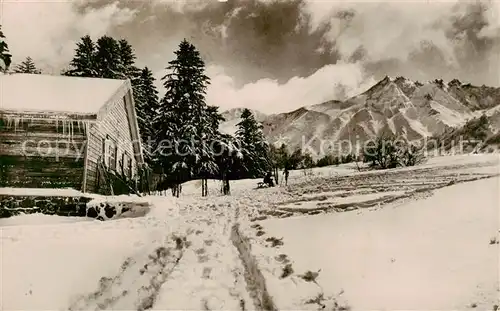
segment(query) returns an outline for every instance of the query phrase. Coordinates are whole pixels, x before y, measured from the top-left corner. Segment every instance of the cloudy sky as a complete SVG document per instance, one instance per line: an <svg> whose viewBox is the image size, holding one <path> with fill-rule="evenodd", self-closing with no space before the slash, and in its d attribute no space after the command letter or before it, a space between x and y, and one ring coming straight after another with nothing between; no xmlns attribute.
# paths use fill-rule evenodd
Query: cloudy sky
<svg viewBox="0 0 500 311"><path fill-rule="evenodd" d="M76 41L86 33L96 39L104 34L127 39L135 47L139 66L149 66L159 78L182 37L192 41L200 50L207 64L207 71L212 80L207 99L210 104L219 106L223 109L245 106L267 113L283 112L333 99L344 99L363 90L385 75L396 76L401 75L417 80L423 81L439 78L450 80L454 78L480 85L500 86L500 1L440 1L420 0L406 1L290 0L230 0L223 2L212 0L119 0L0 0L0 20L15 63L30 55L44 70L57 72L68 63L72 56Z"/></svg>

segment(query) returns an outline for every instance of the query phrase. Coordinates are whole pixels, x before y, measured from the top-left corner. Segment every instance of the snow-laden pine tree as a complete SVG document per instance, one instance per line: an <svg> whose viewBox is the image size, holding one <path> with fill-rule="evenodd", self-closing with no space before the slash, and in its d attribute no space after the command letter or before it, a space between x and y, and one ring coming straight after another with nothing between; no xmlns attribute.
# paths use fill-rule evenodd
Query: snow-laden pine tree
<svg viewBox="0 0 500 311"><path fill-rule="evenodd" d="M236 137L241 145L241 150L244 158L245 176L243 177L252 178L261 177L270 167L269 158L269 146L262 131L263 126L257 121L252 113L249 109L243 109L241 116L241 120L237 125Z"/></svg>
<svg viewBox="0 0 500 311"><path fill-rule="evenodd" d="M69 76L90 77L99 77L99 73L97 68L96 53L96 45L88 35L81 38L80 42L78 42L75 50L75 54L73 58L70 63L69 69L62 74Z"/></svg>
<svg viewBox="0 0 500 311"><path fill-rule="evenodd" d="M230 185L229 180L240 178L245 172L243 160L243 154L239 143L235 137L225 134L221 134L219 140L214 143L216 152L215 152L217 164L219 168L220 178L222 181L222 187L221 192L225 195L230 195Z"/></svg>
<svg viewBox="0 0 500 311"><path fill-rule="evenodd" d="M218 107L212 106L206 106L203 117L200 124L200 134L202 138L202 146L201 146L199 163L197 175L202 179L202 196L208 196L208 178L215 177L219 171L219 167L217 164L216 150L214 150L214 145L221 139L221 135L219 128L220 123L224 121L224 119L218 111ZM226 152L226 150L221 150L221 152Z"/></svg>
<svg viewBox="0 0 500 311"><path fill-rule="evenodd" d="M0 24L0 73L8 70L11 63L11 60L12 56L9 52L8 46L5 40L7 40L6 39L3 33Z"/></svg>
<svg viewBox="0 0 500 311"><path fill-rule="evenodd" d="M69 70L65 71L63 75L87 77L95 77L117 79L130 79L133 84L140 74L140 69L135 66L135 61L136 57L132 47L125 39L117 40L108 36L101 36L95 44L89 35L85 35L78 44L75 50L75 54L70 64Z"/></svg>
<svg viewBox="0 0 500 311"><path fill-rule="evenodd" d="M98 74L98 77L112 79L123 79L123 76L120 56L120 46L117 40L111 37L107 36L102 36L97 40L96 45L96 66Z"/></svg>
<svg viewBox="0 0 500 311"><path fill-rule="evenodd" d="M151 70L146 66L141 72L136 84L134 91L135 104L143 148L146 162L150 164L152 163L152 154L154 146L153 142L155 141L154 119L158 113L159 105L159 101L158 92L155 85L155 79Z"/></svg>
<svg viewBox="0 0 500 311"><path fill-rule="evenodd" d="M208 124L215 121L212 115L218 112L207 107L205 100L206 89L209 83L209 78L204 74L205 64L195 46L184 39L175 53L176 58L170 62L167 68L168 74L162 78L166 92L161 102L158 116L155 121L156 134L158 141L158 160L163 171L170 179L175 188L174 195L179 196L179 184L195 177L206 178L207 174L217 174L217 166L208 142L215 134L218 129L214 129ZM205 193L205 188L201 190Z"/></svg>
<svg viewBox="0 0 500 311"><path fill-rule="evenodd" d="M135 84L136 80L138 80L141 73L141 71L135 64L136 56L134 51L131 45L130 45L126 39L122 39L118 41L119 51L119 72L122 72L123 78L130 79L133 85Z"/></svg>
<svg viewBox="0 0 500 311"><path fill-rule="evenodd" d="M132 47L125 38L118 41L119 49L118 69L120 74L119 79L129 79L132 85L133 95L137 113L144 155L147 163L150 164L152 159L151 154L150 142L153 136L152 129L152 122L157 112L158 106L158 92L154 84L155 80L151 72L147 67L143 70L139 69L135 64L136 56Z"/></svg>
<svg viewBox="0 0 500 311"><path fill-rule="evenodd" d="M24 61L17 65L15 67L13 71L16 73L39 74L41 74L41 70L38 69L35 64L32 58L28 56Z"/></svg>

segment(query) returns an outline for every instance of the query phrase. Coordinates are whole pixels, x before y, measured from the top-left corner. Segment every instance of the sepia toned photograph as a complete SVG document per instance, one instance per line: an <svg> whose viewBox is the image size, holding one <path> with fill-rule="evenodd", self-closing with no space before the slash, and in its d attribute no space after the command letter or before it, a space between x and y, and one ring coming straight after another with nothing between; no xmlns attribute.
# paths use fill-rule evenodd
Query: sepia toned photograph
<svg viewBox="0 0 500 311"><path fill-rule="evenodd" d="M0 311L79 311L102 310L137 311L233 311L444 311L459 310L500 311L500 0L0 0Z"/></svg>

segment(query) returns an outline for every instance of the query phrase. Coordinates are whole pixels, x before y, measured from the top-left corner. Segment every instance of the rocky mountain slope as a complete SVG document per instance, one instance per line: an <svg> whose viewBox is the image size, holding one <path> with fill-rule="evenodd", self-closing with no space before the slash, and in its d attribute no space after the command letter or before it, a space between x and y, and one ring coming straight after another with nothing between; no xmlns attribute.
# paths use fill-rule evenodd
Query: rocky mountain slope
<svg viewBox="0 0 500 311"><path fill-rule="evenodd" d="M272 143L284 143L293 148L301 147L316 155L327 152L347 152L357 144L362 146L367 140L383 133L390 133L403 136L411 140L418 140L425 137L438 136L451 129L463 126L467 120L486 114L489 119L493 134L500 129L500 88L465 84L457 80L453 80L447 83L439 79L425 83L414 82L403 77L392 78L386 77L364 92L345 101L334 100L319 104L305 107L290 112L266 116L256 112L257 119L263 123L265 134ZM227 121L221 127L226 132L232 132L231 127L238 123L241 109L224 112Z"/></svg>

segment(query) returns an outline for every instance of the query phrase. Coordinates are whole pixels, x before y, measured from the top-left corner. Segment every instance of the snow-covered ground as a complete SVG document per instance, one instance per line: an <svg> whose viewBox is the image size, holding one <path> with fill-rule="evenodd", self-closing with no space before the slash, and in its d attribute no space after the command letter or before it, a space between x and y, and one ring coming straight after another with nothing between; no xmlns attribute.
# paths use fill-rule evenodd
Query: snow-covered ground
<svg viewBox="0 0 500 311"><path fill-rule="evenodd" d="M212 309L236 309L240 303L240 298L249 302L242 277L243 273L236 250L227 237L234 219L226 214L226 210L217 211L207 204L202 208L197 204L191 204L187 198L182 207L170 198L152 198L155 209L144 217L103 222L97 221L85 221L61 224L56 224L61 217L37 215L18 216L1 225L2 310L60 310L119 309L128 310L146 308L153 300L155 309L202 309L205 305ZM39 224L49 218L53 219L46 225ZM38 219L37 226L34 221L24 223L30 219Z"/></svg>
<svg viewBox="0 0 500 311"><path fill-rule="evenodd" d="M420 167L374 172L357 172L355 164L292 172L288 186L255 190L256 179L231 182L232 196L221 196L219 182L209 182L210 197L200 198L200 183L196 181L184 184L182 198L154 196L147 198L153 207L145 216L105 221L38 215L24 215L0 220L0 310L94 310L115 309L128 310L219 309L232 310L265 309L255 297L268 297L267 305L276 309L315 310L323 303L330 311L335 301L359 310L387 309L440 310L463 309L474 304L487 311L498 303L498 245L489 241L498 237L499 177L484 179L499 172L499 155L436 157ZM309 270L309 278L302 276Z"/></svg>
<svg viewBox="0 0 500 311"><path fill-rule="evenodd" d="M439 190L430 198L375 210L365 210L357 212L336 213L261 221L262 238L276 237L283 240L283 245L274 252L287 255L295 272L320 271L318 281L325 292L334 293L344 292L343 297L354 310L457 310L476 304L480 310L492 310L493 304L498 304L499 290L499 267L498 244L490 245L490 239L498 236L500 178L494 178L455 185Z"/></svg>

